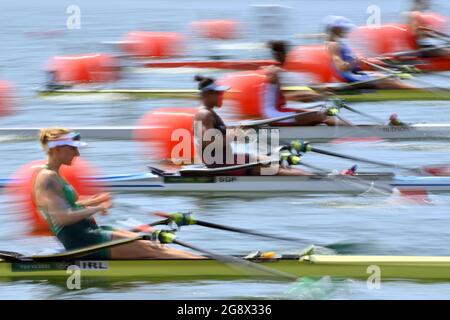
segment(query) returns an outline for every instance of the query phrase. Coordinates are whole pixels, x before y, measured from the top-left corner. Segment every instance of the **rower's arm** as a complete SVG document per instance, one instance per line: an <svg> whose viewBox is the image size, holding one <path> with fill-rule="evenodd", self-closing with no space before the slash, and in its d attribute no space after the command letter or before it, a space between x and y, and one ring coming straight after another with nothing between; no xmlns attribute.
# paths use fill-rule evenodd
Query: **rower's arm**
<svg viewBox="0 0 450 320"><path fill-rule="evenodd" d="M214 125L215 125L214 121L215 121L213 116L208 112L204 111L197 113L196 117L195 118L196 121L201 121L202 125L202 134L204 135L206 131L207 130L211 129L215 129ZM202 149L204 149L212 142L210 141L206 141L203 137L198 137L199 139L201 138L202 144Z"/></svg>
<svg viewBox="0 0 450 320"><path fill-rule="evenodd" d="M348 71L352 68L352 64L348 62L346 62L340 57L338 44L336 43L332 43L328 44L328 49L332 60L337 69L341 71Z"/></svg>
<svg viewBox="0 0 450 320"><path fill-rule="evenodd" d="M63 198L61 186L56 177L56 174L42 174L40 178L36 182L36 187L39 191L40 199L40 204L47 209L48 213L56 224L59 226L64 226L73 224L91 216L98 212L103 211L103 208L99 206L95 206L77 210L72 209L67 201Z"/></svg>

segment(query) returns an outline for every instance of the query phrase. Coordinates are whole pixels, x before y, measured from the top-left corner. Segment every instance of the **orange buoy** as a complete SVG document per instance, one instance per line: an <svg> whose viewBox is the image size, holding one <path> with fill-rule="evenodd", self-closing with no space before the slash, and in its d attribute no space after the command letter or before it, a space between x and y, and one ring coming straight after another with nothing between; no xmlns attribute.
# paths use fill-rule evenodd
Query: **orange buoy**
<svg viewBox="0 0 450 320"><path fill-rule="evenodd" d="M183 38L179 34L171 32L161 32L139 31L134 31L126 34L120 48L128 54L135 56L142 57L165 58L181 54L183 49Z"/></svg>
<svg viewBox="0 0 450 320"><path fill-rule="evenodd" d="M265 70L257 70L255 71L247 71L231 73L218 80L218 84L229 86L230 90L226 91L224 95L224 99L226 106L230 106L233 110L235 112L244 117L262 117L264 113L263 114L262 98L264 87L267 82L267 76Z"/></svg>
<svg viewBox="0 0 450 320"><path fill-rule="evenodd" d="M323 82L341 81L341 80L333 66L330 55L327 48L323 45L309 45L307 46L299 46L293 49L288 53L284 67L288 71L299 72L306 73L313 77L316 81Z"/></svg>
<svg viewBox="0 0 450 320"><path fill-rule="evenodd" d="M36 160L28 163L19 168L12 176L13 182L7 188L7 192L15 201L18 207L19 212L23 214L23 219L30 223L32 231L43 231L48 230L48 225L46 221L39 212L36 207L33 194L34 179L36 174L43 166L47 162L44 160ZM101 185L92 185L81 178L94 175L96 171L88 162L79 158L75 158L71 166L61 166L60 173L74 188L77 192L79 196L89 196L102 191Z"/></svg>
<svg viewBox="0 0 450 320"><path fill-rule="evenodd" d="M116 59L106 54L96 53L90 54L68 55L53 57L46 66L46 70L53 73L53 81L74 84L98 82L105 82L117 80L119 77L119 65Z"/></svg>
<svg viewBox="0 0 450 320"><path fill-rule="evenodd" d="M415 11L411 13L411 18L415 19L417 22L424 26L426 26L436 31L442 32L445 33L447 28L448 28L449 20L446 16L440 15L439 13L429 12L423 12Z"/></svg>
<svg viewBox="0 0 450 320"><path fill-rule="evenodd" d="M194 21L191 25L195 32L201 37L211 39L234 39L238 37L238 30L239 22L232 20L203 20L201 21Z"/></svg>
<svg viewBox="0 0 450 320"><path fill-rule="evenodd" d="M142 142L145 149L144 153L153 159L158 160L166 160L170 159L173 163L178 164L184 163L188 164L193 162L195 154L193 136L193 122L196 111L196 108L159 108L148 113L139 120L138 127L135 131L134 136L135 140Z"/></svg>
<svg viewBox="0 0 450 320"><path fill-rule="evenodd" d="M405 51L414 49L414 40L411 32L407 26L403 24L393 23L376 26L361 26L354 29L348 36L349 42L353 49L365 56L372 57L382 54Z"/></svg>
<svg viewBox="0 0 450 320"><path fill-rule="evenodd" d="M14 97L13 88L11 84L9 82L5 81L0 81L0 116L5 116L10 115L13 111L14 101Z"/></svg>

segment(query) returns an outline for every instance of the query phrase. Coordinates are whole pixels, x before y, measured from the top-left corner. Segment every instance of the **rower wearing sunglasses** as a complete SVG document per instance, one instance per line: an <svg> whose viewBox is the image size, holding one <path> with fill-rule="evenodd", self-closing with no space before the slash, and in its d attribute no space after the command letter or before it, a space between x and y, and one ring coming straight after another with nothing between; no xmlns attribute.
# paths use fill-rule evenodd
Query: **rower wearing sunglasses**
<svg viewBox="0 0 450 320"><path fill-rule="evenodd" d="M65 128L47 128L40 131L40 143L47 155L47 162L33 177L33 200L40 213L48 223L51 231L64 246L67 251L121 239L137 237L136 233L126 231L107 226L98 226L93 216L97 214L106 215L111 205L109 194L104 193L80 200L76 191L59 173L61 165L70 166L75 157L80 156L79 149L87 144L80 140L80 135ZM172 249L150 241L135 241L130 243L99 251L86 256L84 258L105 260L110 259L169 259L200 258L199 256L183 251Z"/></svg>

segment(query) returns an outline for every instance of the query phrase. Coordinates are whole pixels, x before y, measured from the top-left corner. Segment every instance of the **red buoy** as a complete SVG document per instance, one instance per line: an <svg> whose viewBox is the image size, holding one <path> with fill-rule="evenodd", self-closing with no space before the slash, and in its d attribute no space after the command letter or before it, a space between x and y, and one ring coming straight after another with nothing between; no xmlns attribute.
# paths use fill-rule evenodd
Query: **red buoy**
<svg viewBox="0 0 450 320"><path fill-rule="evenodd" d="M307 73L317 81L322 82L326 82L341 81L341 79L338 75L333 65L328 49L323 45L310 45L306 46L299 46L293 49L288 53L284 67L287 71Z"/></svg>
<svg viewBox="0 0 450 320"><path fill-rule="evenodd" d="M353 49L365 56L372 57L382 54L404 51L415 49L415 44L412 33L405 24L391 23L378 26L361 26L354 29L348 36L349 42Z"/></svg>
<svg viewBox="0 0 450 320"><path fill-rule="evenodd" d="M196 111L196 108L159 108L148 113L140 119L134 135L135 140L142 142L145 149L144 153L155 160L170 160L174 163L178 164L185 163L192 163L195 154L193 136L193 122Z"/></svg>
<svg viewBox="0 0 450 320"><path fill-rule="evenodd" d="M72 55L56 56L51 59L46 66L46 70L53 73L53 80L57 82L67 83L71 84L90 83L114 81L119 78L119 65L116 59L106 54L96 53L84 54Z"/></svg>
<svg viewBox="0 0 450 320"><path fill-rule="evenodd" d="M134 31L126 34L120 48L128 54L135 56L141 57L164 58L180 55L183 49L183 38L179 34L171 32L161 32L139 31Z"/></svg>
<svg viewBox="0 0 450 320"><path fill-rule="evenodd" d="M218 84L229 86L230 90L226 91L224 95L225 107L230 106L233 110L241 116L248 117L263 117L263 107L262 102L264 86L267 82L267 76L265 70L258 70L256 71L247 71L231 73L218 80Z"/></svg>
<svg viewBox="0 0 450 320"><path fill-rule="evenodd" d="M428 12L422 12L416 11L411 13L411 18L415 19L415 20L423 26L426 26L436 31L446 33L449 23L449 19L445 16L438 14L440 13Z"/></svg>
<svg viewBox="0 0 450 320"><path fill-rule="evenodd" d="M43 167L46 162L45 160L36 160L28 163L19 168L12 176L13 182L7 188L7 194L14 199L18 207L19 212L23 214L23 218L30 223L33 231L43 231L48 230L48 224L36 208L33 191L35 177L38 171ZM103 191L100 185L93 186L81 178L85 177L97 175L95 169L86 161L79 158L75 158L71 166L61 166L60 171L61 176L69 182L75 189L79 196L89 196Z"/></svg>
<svg viewBox="0 0 450 320"><path fill-rule="evenodd" d="M194 21L191 25L196 33L201 37L209 39L234 39L238 37L238 30L239 22L232 20L203 20L201 21Z"/></svg>

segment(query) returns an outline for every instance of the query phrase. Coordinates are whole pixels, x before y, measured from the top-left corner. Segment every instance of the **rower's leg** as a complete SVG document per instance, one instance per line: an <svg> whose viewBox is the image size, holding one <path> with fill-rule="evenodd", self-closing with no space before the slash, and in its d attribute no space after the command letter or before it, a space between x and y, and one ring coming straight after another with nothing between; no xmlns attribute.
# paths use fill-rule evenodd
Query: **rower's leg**
<svg viewBox="0 0 450 320"><path fill-rule="evenodd" d="M204 257L185 251L170 248L155 242L141 240L111 248L111 258L114 259L203 259ZM131 236L125 235L120 231L113 232L112 240L115 240L127 238Z"/></svg>
<svg viewBox="0 0 450 320"><path fill-rule="evenodd" d="M327 116L325 120L322 122L329 126L350 126L353 125L349 122L344 121L337 118L338 117Z"/></svg>
<svg viewBox="0 0 450 320"><path fill-rule="evenodd" d="M307 176L312 175L314 174L295 168L282 168L280 167L278 171L277 175L284 176Z"/></svg>
<svg viewBox="0 0 450 320"><path fill-rule="evenodd" d="M306 115L304 115L299 118L295 119L295 123L296 125L307 126L312 126L317 125L322 123L326 120L327 116L322 112L318 111L317 112ZM296 111L300 113L307 112L311 112L311 110L307 109L299 109L301 110Z"/></svg>
<svg viewBox="0 0 450 320"><path fill-rule="evenodd" d="M377 89L417 89L417 87L408 84L398 80L386 78L387 79L381 79L375 82L374 84Z"/></svg>

